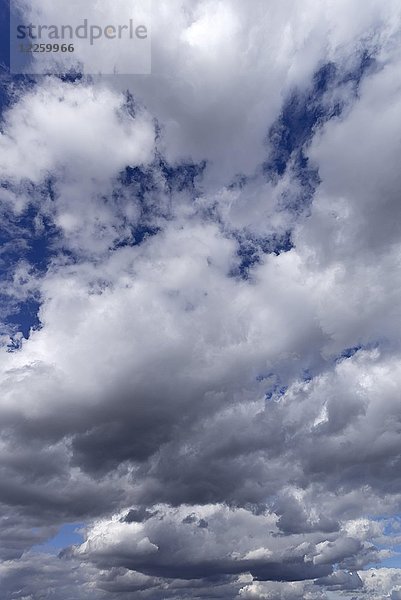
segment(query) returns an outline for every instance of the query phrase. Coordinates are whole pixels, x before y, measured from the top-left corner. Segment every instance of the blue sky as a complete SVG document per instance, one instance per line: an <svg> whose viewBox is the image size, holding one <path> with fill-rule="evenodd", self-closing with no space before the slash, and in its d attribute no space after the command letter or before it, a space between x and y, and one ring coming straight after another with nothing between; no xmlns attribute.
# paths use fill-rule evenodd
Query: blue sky
<svg viewBox="0 0 401 600"><path fill-rule="evenodd" d="M68 546L81 543L84 538L80 532L84 527L84 523L69 523L61 526L57 534L46 542L32 547L32 551L42 553L57 554L62 550Z"/></svg>
<svg viewBox="0 0 401 600"><path fill-rule="evenodd" d="M10 4L8 0L2 0L0 3L0 20L1 34L0 51L1 61L6 67L9 66L9 54L10 50L9 41L9 10Z"/></svg>

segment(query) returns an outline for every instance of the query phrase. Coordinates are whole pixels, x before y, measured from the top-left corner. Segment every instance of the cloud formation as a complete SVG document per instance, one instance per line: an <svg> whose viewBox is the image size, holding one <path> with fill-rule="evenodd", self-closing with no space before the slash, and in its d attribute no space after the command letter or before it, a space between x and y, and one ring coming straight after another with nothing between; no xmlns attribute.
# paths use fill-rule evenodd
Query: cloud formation
<svg viewBox="0 0 401 600"><path fill-rule="evenodd" d="M154 600L187 598L325 600L350 597L371 600L401 598L398 552L400 541L400 293L399 170L397 165L401 125L399 2L302 2L160 0L153 16L153 74L146 77L44 77L34 81L3 81L11 103L3 112L0 132L1 286L0 505L0 589L5 600L134 598ZM46 550L42 543L55 537L64 523L83 523L81 543ZM27 306L39 308L27 335L15 325ZM33 0L31 9L53 10L45 0Z"/></svg>

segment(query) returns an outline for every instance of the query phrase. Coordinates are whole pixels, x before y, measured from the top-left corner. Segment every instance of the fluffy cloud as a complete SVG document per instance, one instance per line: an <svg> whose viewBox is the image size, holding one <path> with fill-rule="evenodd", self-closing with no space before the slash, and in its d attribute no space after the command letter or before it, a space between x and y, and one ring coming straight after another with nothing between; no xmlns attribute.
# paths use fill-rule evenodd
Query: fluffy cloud
<svg viewBox="0 0 401 600"><path fill-rule="evenodd" d="M25 341L2 334L0 374L0 485L3 595L7 599L131 597L149 599L222 598L331 600L348 594L371 600L400 597L399 571L379 564L392 557L400 541L395 516L400 513L400 354L398 193L399 96L398 2L301 2L295 7L290 3L222 1L218 2L159 2L153 21L154 75L132 80L123 77L68 80L52 77L20 86L9 109L3 115L0 137L1 216L10 233L1 266L12 256L0 293L15 307L33 298L40 304L40 324ZM58 558L35 547L55 535L62 522L86 522L83 543L63 549ZM27 249L40 239L47 248L43 265Z"/></svg>
<svg viewBox="0 0 401 600"><path fill-rule="evenodd" d="M124 235L121 225L126 207L122 201L122 215L115 212L116 207L110 207L105 199L111 194L113 178L128 165L143 165L151 162L154 145L154 127L150 116L144 111L138 112L134 119L130 114L124 97L103 87L95 88L89 85L67 84L52 78L45 78L41 84L23 93L21 99L4 115L0 146L4 158L0 172L0 176L12 190L25 189L25 202L29 201L26 192L32 184L36 186L41 215L50 216L55 224L64 233L70 247L77 251L85 252L98 251L109 246ZM21 204L14 205L8 189L4 201L21 213ZM41 187L48 180L56 182L54 190L44 193Z"/></svg>

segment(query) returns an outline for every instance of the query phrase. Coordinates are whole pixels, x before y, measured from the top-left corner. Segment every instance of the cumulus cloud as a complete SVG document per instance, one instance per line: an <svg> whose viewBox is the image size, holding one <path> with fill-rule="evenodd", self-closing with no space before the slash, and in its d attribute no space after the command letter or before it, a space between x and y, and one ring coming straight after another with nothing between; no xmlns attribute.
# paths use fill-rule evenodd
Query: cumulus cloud
<svg viewBox="0 0 401 600"><path fill-rule="evenodd" d="M238 598L327 600L346 597L396 600L401 594L399 570L394 568L400 536L397 518L401 507L400 447L399 180L399 2L358 2L264 2L160 0L153 14L153 74L147 77L49 77L14 84L10 106L3 112L0 133L0 203L4 246L0 257L2 310L0 419L1 587L5 599L134 597L148 599ZM40 548L64 523L84 522L82 544L64 544L57 556ZM32 301L41 307L25 340L6 319ZM52 11L49 3L35 0L30 8Z"/></svg>

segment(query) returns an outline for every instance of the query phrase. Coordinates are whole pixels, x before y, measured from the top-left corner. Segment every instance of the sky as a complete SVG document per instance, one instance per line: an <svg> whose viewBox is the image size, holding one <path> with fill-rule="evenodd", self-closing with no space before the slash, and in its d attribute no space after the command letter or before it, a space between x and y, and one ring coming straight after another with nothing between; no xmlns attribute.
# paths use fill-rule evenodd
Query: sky
<svg viewBox="0 0 401 600"><path fill-rule="evenodd" d="M1 0L0 104L0 597L6 600L401 600L401 175L401 4L396 0L159 0L152 5L150 73L107 75L114 60L130 66L131 44L100 46L96 57L106 72L62 71L47 65L45 76L10 73L7 2ZM55 3L48 0L17 0L27 24L39 14L56 20ZM114 4L105 0L87 1L85 19L115 18ZM120 0L121 20L129 16L131 3Z"/></svg>

